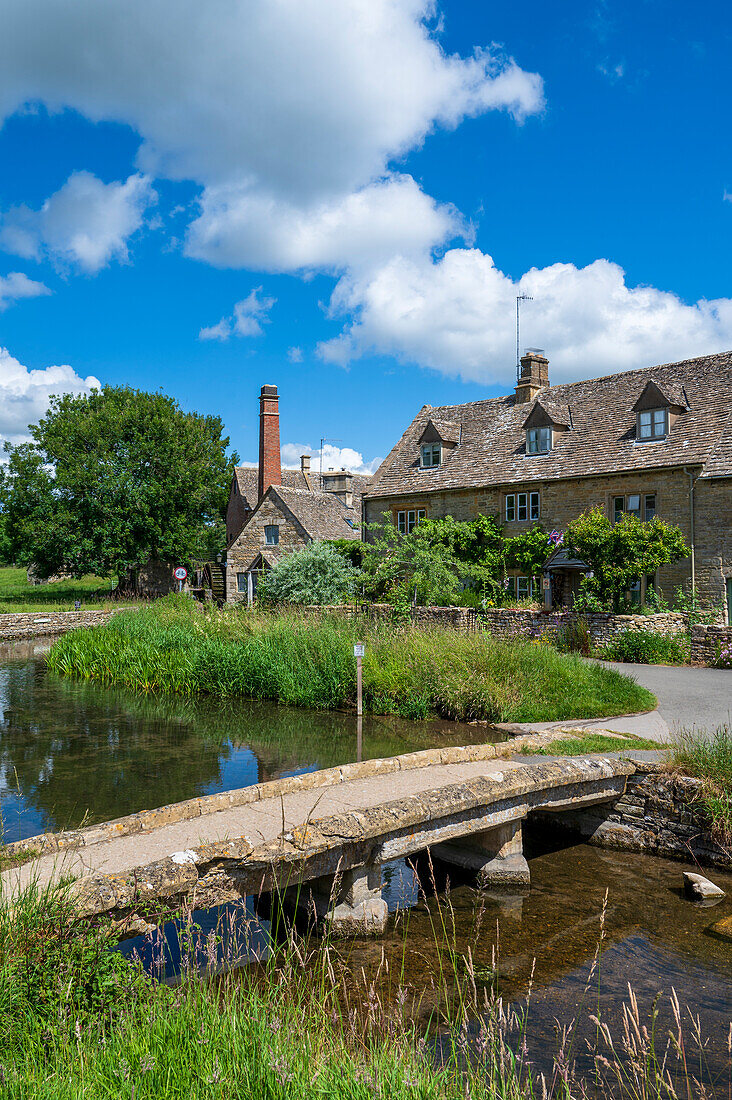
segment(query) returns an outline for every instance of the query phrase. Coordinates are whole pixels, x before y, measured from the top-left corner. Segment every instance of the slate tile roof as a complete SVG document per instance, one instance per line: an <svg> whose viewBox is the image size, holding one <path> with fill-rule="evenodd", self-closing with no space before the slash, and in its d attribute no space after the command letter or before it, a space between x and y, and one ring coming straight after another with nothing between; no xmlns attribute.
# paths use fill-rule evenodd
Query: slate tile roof
<svg viewBox="0 0 732 1100"><path fill-rule="evenodd" d="M265 497L277 500L288 509L313 540L351 539L360 539L360 526L361 520L360 503L358 508L348 508L334 493L279 486L271 486Z"/></svg>
<svg viewBox="0 0 732 1100"><path fill-rule="evenodd" d="M539 396L567 413L572 428L556 434L553 450L546 454L526 455L524 424L534 403L515 404L514 395L451 406L422 408L377 471L365 496L369 499L452 489L556 480L678 465L704 465L703 477L732 477L732 351L549 388ZM636 442L636 415L632 408L650 379L673 398L685 394L684 409L665 440ZM425 469L420 466L419 439L429 418L462 424L462 439L439 466Z"/></svg>

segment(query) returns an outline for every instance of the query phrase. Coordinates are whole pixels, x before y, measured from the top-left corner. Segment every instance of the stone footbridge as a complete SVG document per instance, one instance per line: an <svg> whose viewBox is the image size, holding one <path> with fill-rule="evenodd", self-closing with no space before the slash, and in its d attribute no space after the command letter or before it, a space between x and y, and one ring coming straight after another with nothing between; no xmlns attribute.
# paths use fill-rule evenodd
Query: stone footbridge
<svg viewBox="0 0 732 1100"><path fill-rule="evenodd" d="M534 756L522 761L496 756L513 750L504 744L427 751L342 766L150 810L73 832L46 835L7 846L11 855L34 854L31 860L0 875L0 887L7 898L33 881L41 886L61 876L71 876L81 915L128 914L146 905L179 903L185 898L198 909L249 895L288 891L328 920L336 935L376 933L384 929L388 910L381 894L383 864L429 850L435 858L474 871L480 887L520 889L529 885L529 869L522 850L522 822L531 811L562 811L614 800L624 794L627 776L635 771L633 764L616 758L588 757L548 763Z"/></svg>

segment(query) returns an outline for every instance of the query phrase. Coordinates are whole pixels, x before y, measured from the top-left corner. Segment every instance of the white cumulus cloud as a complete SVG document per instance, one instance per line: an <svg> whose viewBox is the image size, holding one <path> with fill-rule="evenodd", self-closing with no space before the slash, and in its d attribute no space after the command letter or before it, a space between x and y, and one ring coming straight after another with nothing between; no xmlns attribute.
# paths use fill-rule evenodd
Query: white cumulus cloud
<svg viewBox="0 0 732 1100"><path fill-rule="evenodd" d="M218 323L209 327L201 328L198 339L226 341L232 336L251 337L264 335L262 325L270 322L269 312L276 302L274 297L259 297L263 290L261 286L252 290L246 298L236 303L232 315L223 317Z"/></svg>
<svg viewBox="0 0 732 1100"><path fill-rule="evenodd" d="M346 469L353 473L365 475L374 473L383 459L378 457L365 461L362 453L348 447L339 447L327 443L323 445L322 458L322 471ZM292 469L300 467L300 459L302 455L311 455L311 470L316 476L320 471L320 448L314 448L307 444L287 443L281 446L281 459L283 467Z"/></svg>
<svg viewBox="0 0 732 1100"><path fill-rule="evenodd" d="M52 292L43 283L32 280L22 272L12 272L5 276L0 276L0 311L4 310L11 304L17 300L47 295Z"/></svg>
<svg viewBox="0 0 732 1100"><path fill-rule="evenodd" d="M7 349L0 347L0 443L7 441L16 444L28 439L28 425L35 423L46 413L51 395L66 393L86 393L95 388L102 388L99 380L92 376L83 379L68 365L56 365L41 369L28 369L12 356Z"/></svg>
<svg viewBox="0 0 732 1100"><path fill-rule="evenodd" d="M519 120L543 108L542 78L523 70L497 47L477 48L466 58L443 50L434 21L434 0L211 0L73 0L4 0L0 52L0 119L39 101L52 110L75 109L92 121L109 120L128 124L142 137L136 164L146 176L194 180L204 187L199 211L187 238L187 253L212 263L277 271L334 270L441 242L452 233L455 212L424 195L411 177L389 175L394 163L419 146L436 127L456 127L465 117L500 108ZM26 255L37 254L40 230L23 239L23 217L18 228Z"/></svg>
<svg viewBox="0 0 732 1100"><path fill-rule="evenodd" d="M89 274L94 274L114 259L124 262L128 259L127 245L130 237L141 227L146 209L157 197L147 177L135 173L125 181L106 184L92 173L79 171L73 173L62 187L48 198L37 211L23 205L10 208L0 220L0 245L4 250L26 258L39 260L46 257L58 264L70 264Z"/></svg>
<svg viewBox="0 0 732 1100"><path fill-rule="evenodd" d="M581 269L567 262L530 270L516 282L495 267L491 257L476 249L451 249L440 260L396 258L363 277L344 277L337 285L330 312L351 315L341 335L318 346L321 358L343 365L367 353L387 354L467 380L510 385L515 372L515 298L520 292L533 298L522 311L522 343L545 348L555 383L674 360L732 347L732 299L686 303L675 295L649 286L628 287L622 267L601 258Z"/></svg>

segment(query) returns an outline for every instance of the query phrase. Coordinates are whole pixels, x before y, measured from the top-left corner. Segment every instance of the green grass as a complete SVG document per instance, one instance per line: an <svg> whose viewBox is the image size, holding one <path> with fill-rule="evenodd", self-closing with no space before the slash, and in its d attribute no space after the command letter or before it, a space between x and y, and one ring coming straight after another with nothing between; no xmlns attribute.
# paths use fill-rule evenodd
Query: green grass
<svg viewBox="0 0 732 1100"><path fill-rule="evenodd" d="M214 980L198 980L184 945L195 937L195 926L182 917L184 982L175 988L155 981L108 949L115 938L111 927L79 925L64 888L28 889L9 906L0 895L0 1095L6 1100L227 1100L393 1100L564 1100L591 1095L627 1100L698 1095L694 1078L704 1060L693 1061L693 1044L672 995L673 1044L660 1025L656 1002L648 1020L640 1015L634 993L622 1008L626 1031L613 1037L603 1018L596 1031L598 1058L591 1082L579 1077L574 1065L573 1033L578 1015L591 1012L599 990L600 965L591 967L575 1020L560 1025L556 1060L545 1081L536 1077L526 1039L527 1012L504 1004L493 993L498 958L490 969L475 966L470 946L462 955L454 944L454 913L449 900L428 907L436 950L435 963L418 987L404 985L399 965L389 968L375 955L364 967L362 951L352 967L346 950L290 932L273 940L268 960L238 973L230 968L246 946L246 931L224 935L224 975ZM727 1095L725 1080L703 1093L711 1099ZM476 914L471 939L477 945L483 912ZM214 962L215 933L202 945ZM400 918L403 938L408 935L408 917Z"/></svg>
<svg viewBox="0 0 732 1100"><path fill-rule="evenodd" d="M711 820L713 828L725 843L732 843L732 729L728 724L711 731L686 730L679 733L671 749L670 766L687 776L698 778L704 781L702 800Z"/></svg>
<svg viewBox="0 0 732 1100"><path fill-rule="evenodd" d="M418 719L433 715L457 720L544 721L607 716L653 709L656 697L625 676L579 657L520 640L497 640L486 633L462 634L444 630L396 629L392 624L370 625L332 616L307 617L295 614L256 614L235 608L205 609L185 597L169 597L149 607L116 616L106 625L65 635L54 646L47 660L52 671L106 684L119 684L141 691L267 699L296 706L333 709L353 707L355 700L355 664L352 645L357 639L367 643L363 667L365 708L370 712Z"/></svg>
<svg viewBox="0 0 732 1100"><path fill-rule="evenodd" d="M6 566L0 568L0 613L16 613L42 611L60 611L73 610L75 601L80 600L83 608L103 608L117 605L108 597L115 583L112 579L90 576L77 580L69 579L42 585L28 585L25 568Z"/></svg>
<svg viewBox="0 0 732 1100"><path fill-rule="evenodd" d="M557 739L545 747L533 749L525 746L521 751L523 755L567 755L571 756L598 753L620 752L630 750L658 750L667 747L658 742L628 734L620 734L613 736L593 733Z"/></svg>

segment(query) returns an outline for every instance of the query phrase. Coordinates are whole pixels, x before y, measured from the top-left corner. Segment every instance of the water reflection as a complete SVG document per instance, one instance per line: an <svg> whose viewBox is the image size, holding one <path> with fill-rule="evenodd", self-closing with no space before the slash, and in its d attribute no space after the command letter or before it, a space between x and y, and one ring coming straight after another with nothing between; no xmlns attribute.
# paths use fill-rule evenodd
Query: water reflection
<svg viewBox="0 0 732 1100"><path fill-rule="evenodd" d="M416 723L366 716L359 727L355 716L331 712L316 712L249 701L147 697L50 676L42 659L49 643L36 641L0 646L0 809L6 841L103 820L181 800L364 758L392 755L441 744L454 745L489 737L485 728L438 722Z"/></svg>

